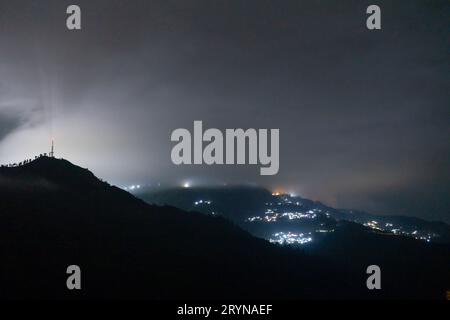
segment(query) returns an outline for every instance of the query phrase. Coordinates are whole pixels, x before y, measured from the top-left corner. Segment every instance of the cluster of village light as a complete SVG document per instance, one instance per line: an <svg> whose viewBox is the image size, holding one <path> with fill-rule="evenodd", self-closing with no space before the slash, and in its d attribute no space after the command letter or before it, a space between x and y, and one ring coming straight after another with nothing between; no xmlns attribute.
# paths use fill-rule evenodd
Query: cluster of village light
<svg viewBox="0 0 450 320"><path fill-rule="evenodd" d="M270 209L267 209L264 216L254 216L247 218L247 221L252 222L256 221L275 222L279 219L282 218L286 218L290 220L299 219L314 219L318 216L311 210L307 212L289 212L277 213Z"/></svg>
<svg viewBox="0 0 450 320"><path fill-rule="evenodd" d="M205 204L203 205L209 205L213 202L209 200L197 200L199 201L195 201L194 204L196 206Z"/></svg>
<svg viewBox="0 0 450 320"><path fill-rule="evenodd" d="M274 233L271 238L269 238L270 243L287 244L304 244L308 243L312 241L311 232L304 234L305 233L281 232L277 232L279 233Z"/></svg>
<svg viewBox="0 0 450 320"><path fill-rule="evenodd" d="M127 190L132 191L138 189L142 188L141 187L140 185L132 185L124 187L123 188L123 189L129 191Z"/></svg>
<svg viewBox="0 0 450 320"><path fill-rule="evenodd" d="M320 209L314 209L306 211L293 211L277 212L280 208L275 207L280 207L283 211L283 205L287 204L291 204L291 201L286 200L285 203L279 202L281 203L266 203L266 206L274 207L276 208L267 208L263 216L254 216L247 218L247 221L251 222L258 221L271 222L275 222L280 218L292 220L299 219L314 219L318 217L317 214L322 212ZM299 202L296 202L295 205L302 206ZM325 213L328 218L330 213Z"/></svg>
<svg viewBox="0 0 450 320"><path fill-rule="evenodd" d="M278 201L274 202L268 202L264 204L268 207L265 212L265 216L256 216L246 219L251 222L256 221L276 222L278 218L288 218L289 220L300 219L313 219L317 218L317 214L322 212L322 210L314 208L314 209L306 211L294 210L285 210L284 207L288 206L290 209L292 206L301 207L304 205L299 201L293 201L293 196L285 194L273 193L272 195L276 197ZM328 217L330 217L330 215L327 211L323 213ZM285 212L277 212L282 210Z"/></svg>
<svg viewBox="0 0 450 320"><path fill-rule="evenodd" d="M391 223L384 223L384 224L374 220L370 220L372 221L365 222L363 225L372 229L375 230L387 232L391 232L393 234L397 235L401 235L413 237L418 240L422 240L428 242L430 242L432 238L436 237L439 235L432 233L433 234L427 233L426 235L420 234L418 230L413 230L415 231L409 232L404 230L400 227L395 228L393 224Z"/></svg>
<svg viewBox="0 0 450 320"><path fill-rule="evenodd" d="M212 201L210 200L205 200L201 199L199 200L194 202L194 206L200 207L202 208L206 207L210 208L212 207L208 207L212 204ZM210 211L208 212L212 215L216 215L218 213L214 211Z"/></svg>

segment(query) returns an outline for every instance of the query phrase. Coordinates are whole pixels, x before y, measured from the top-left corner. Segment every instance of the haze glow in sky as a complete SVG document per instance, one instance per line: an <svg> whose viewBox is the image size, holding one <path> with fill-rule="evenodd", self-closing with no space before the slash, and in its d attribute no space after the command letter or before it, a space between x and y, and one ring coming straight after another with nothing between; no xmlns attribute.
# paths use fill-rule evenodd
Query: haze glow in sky
<svg viewBox="0 0 450 320"><path fill-rule="evenodd" d="M252 183L293 192L334 206L360 209L382 214L401 214L450 221L449 64L449 20L450 4L446 1L409 1L405 2L377 1L382 10L382 31L368 31L365 25L367 1L245 1L76 1L82 10L82 31L68 31L65 27L67 1L0 1L0 163L15 162L49 150L51 136L56 140L56 154L91 170L98 176L118 185L154 183L179 184L186 180L193 184ZM170 133L177 128L192 128L193 120L202 120L207 128L280 128L280 172L275 176L260 176L256 166L173 166L170 157Z"/></svg>

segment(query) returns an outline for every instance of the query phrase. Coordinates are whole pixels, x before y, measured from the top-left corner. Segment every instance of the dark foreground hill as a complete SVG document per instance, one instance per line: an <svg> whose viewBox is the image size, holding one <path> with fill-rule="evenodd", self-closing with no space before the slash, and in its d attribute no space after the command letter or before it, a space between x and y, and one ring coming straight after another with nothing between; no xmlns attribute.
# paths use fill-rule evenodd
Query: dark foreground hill
<svg viewBox="0 0 450 320"><path fill-rule="evenodd" d="M277 246L252 236L225 219L193 212L186 212L170 207L151 206L128 193L99 180L90 172L67 161L44 157L20 167L0 169L0 298L141 298L145 299L246 298L293 299L310 298L425 298L442 298L449 283L447 247L418 248L417 242L405 242L400 246L381 235L370 238L358 229L335 235L315 250L322 256L289 248ZM387 259L380 262L388 282L383 282L383 290L376 292L366 290L366 264L377 264L380 257ZM66 287L66 267L74 264L80 266L82 271L82 291L69 291ZM400 256L406 263L392 263L392 255ZM422 256L423 262L418 264L417 254Z"/></svg>
<svg viewBox="0 0 450 320"><path fill-rule="evenodd" d="M226 220L194 213L187 213L171 207L150 206L126 192L99 180L90 172L66 161L43 157L21 167L0 168L0 298L68 298L77 297L100 298L145 298L156 299L179 298L331 298L360 296L363 283L354 283L349 274L325 261L290 249L278 247L251 236ZM82 290L77 292L66 290L66 267L73 264L80 265L82 272Z"/></svg>

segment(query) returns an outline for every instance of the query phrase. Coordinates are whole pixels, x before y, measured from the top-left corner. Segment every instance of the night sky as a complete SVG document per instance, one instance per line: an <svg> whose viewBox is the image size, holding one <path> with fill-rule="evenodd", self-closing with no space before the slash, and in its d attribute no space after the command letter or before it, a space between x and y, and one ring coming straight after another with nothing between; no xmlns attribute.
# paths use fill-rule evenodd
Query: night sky
<svg viewBox="0 0 450 320"><path fill-rule="evenodd" d="M287 0L117 1L0 1L0 163L16 162L49 150L50 136L56 140L56 154L91 170L98 176L118 185L155 183L178 184L188 181L193 184L253 183L277 190L293 192L333 206L359 209L380 214L398 214L450 221L450 64L450 1L319 1ZM176 128L192 128L194 120L202 120L205 128L280 128L280 172L274 176L259 176L259 166L174 166L170 158L171 147L170 134ZM77 3L82 9L82 31L68 31L65 26L66 6ZM366 30L366 7L371 4L380 5L382 12L382 31Z"/></svg>

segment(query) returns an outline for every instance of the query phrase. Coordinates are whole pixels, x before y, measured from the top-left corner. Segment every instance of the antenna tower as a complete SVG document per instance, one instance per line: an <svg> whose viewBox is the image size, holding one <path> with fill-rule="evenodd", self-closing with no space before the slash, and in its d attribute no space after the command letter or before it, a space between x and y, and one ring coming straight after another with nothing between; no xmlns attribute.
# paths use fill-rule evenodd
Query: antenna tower
<svg viewBox="0 0 450 320"><path fill-rule="evenodd" d="M52 157L53 159L54 155L54 141L52 138L51 150L49 154L49 157Z"/></svg>

